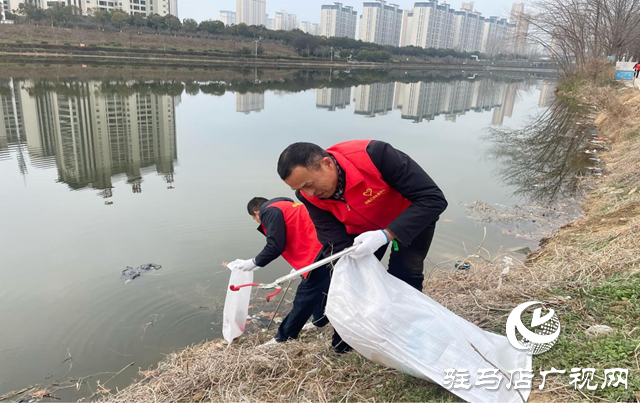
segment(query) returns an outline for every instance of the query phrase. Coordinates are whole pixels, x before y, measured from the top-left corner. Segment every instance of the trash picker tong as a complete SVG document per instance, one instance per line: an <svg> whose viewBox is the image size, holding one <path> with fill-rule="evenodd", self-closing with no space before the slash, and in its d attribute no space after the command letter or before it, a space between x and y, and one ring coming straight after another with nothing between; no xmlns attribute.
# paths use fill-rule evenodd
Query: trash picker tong
<svg viewBox="0 0 640 403"><path fill-rule="evenodd" d="M255 286L261 289L276 289L275 291L267 295L265 300L269 301L282 290L280 284L296 279L299 276L309 272L319 267L323 266L352 252L356 249L358 245L355 245L314 263L294 272L276 279L273 283L252 283L237 285L230 285L230 291L239 291L241 288Z"/></svg>

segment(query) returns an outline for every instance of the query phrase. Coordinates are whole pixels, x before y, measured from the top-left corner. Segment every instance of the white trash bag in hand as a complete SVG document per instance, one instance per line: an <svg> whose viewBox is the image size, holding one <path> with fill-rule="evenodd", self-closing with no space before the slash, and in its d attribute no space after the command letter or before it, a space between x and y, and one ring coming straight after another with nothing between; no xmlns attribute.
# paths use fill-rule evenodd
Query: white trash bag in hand
<svg viewBox="0 0 640 403"><path fill-rule="evenodd" d="M468 401L481 402L521 403L527 400L531 389L505 388L510 380L496 372L502 378L498 390L489 390L482 386L473 386L479 377L478 370L495 369L483 356L510 377L509 371L521 369L531 372L532 366L531 356L511 346L506 337L485 331L458 316L427 296L400 280L390 275L372 254L357 260L347 256L340 259L334 269L326 307L326 315L343 340L365 357L372 361L401 371L410 375L443 385L445 378L445 369L468 370L468 389L458 388L448 388L451 392ZM515 372L513 382L519 380L519 373Z"/></svg>
<svg viewBox="0 0 640 403"><path fill-rule="evenodd" d="M223 315L223 338L230 344L236 338L243 334L247 317L252 287L244 287L237 291L231 291L229 286L252 283L254 275L253 271L242 271L237 269L230 263L227 267L231 270L231 274L225 300Z"/></svg>

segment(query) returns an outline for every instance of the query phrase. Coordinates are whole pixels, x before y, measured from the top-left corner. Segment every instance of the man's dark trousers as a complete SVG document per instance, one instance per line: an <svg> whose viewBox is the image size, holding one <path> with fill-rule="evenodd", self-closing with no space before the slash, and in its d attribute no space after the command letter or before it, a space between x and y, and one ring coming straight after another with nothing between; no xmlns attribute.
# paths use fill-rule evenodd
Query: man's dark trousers
<svg viewBox="0 0 640 403"><path fill-rule="evenodd" d="M310 272L307 279L303 279L297 290L294 300L292 309L281 324L275 337L277 341L281 342L297 338L302 328L310 317L313 317L313 322L316 327L323 327L329 322L324 313L328 291L330 283L330 272L328 266L323 266Z"/></svg>

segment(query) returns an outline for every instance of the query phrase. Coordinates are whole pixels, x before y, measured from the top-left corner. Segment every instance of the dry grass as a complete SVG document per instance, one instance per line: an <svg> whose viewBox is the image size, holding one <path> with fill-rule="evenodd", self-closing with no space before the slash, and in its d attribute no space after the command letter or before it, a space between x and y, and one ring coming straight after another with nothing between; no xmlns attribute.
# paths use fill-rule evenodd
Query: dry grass
<svg viewBox="0 0 640 403"><path fill-rule="evenodd" d="M434 271L425 282L425 292L454 312L486 329L502 332L506 317L517 301L540 300L561 312L572 311L584 316L586 323L593 321L579 301L551 294L548 290L581 287L617 273L637 271L640 265L640 165L637 161L640 150L640 136L634 134L640 126L640 94L633 90L586 88L584 94L586 101L603 107L597 120L598 130L611 140L612 150L603 157L607 164L606 172L594 192L588 196L585 206L588 213L585 221L567 225L543 243L543 247L524 262L501 255L489 261L473 256L468 258L473 267L468 274ZM306 401L395 400L388 394L374 393L389 386L389 380L398 379L398 373L364 361L357 353L338 357L329 352L329 338L326 330L324 338L304 337L299 341L276 346L265 351L255 348L267 335L251 335L228 347L218 341L192 347L171 356L156 369L142 372L143 379L124 390L104 397L104 401L120 402L177 401ZM548 380L545 392L533 391L531 401L591 399L558 381ZM431 391L418 398L423 400L451 398L434 387L426 387L423 383L422 388Z"/></svg>
<svg viewBox="0 0 640 403"><path fill-rule="evenodd" d="M391 379L402 386L404 375L369 362L357 354L337 355L330 352L331 326L323 330L312 330L303 335L300 340L261 349L256 347L270 337L263 334L248 335L228 346L225 341L218 340L195 346L172 355L155 369L139 372L143 379L126 389L103 397L101 401L110 402L190 402L227 401L231 402L268 401L324 402L333 401L372 401L371 392L388 385ZM434 392L431 398L450 399L446 392ZM395 400L392 393L388 400ZM424 385L428 383L417 380Z"/></svg>

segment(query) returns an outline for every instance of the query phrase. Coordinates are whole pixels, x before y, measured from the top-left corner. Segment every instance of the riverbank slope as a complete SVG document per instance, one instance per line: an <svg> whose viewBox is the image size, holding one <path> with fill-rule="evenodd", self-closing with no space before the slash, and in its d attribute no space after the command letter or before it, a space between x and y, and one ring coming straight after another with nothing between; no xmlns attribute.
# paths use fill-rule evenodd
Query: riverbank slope
<svg viewBox="0 0 640 403"><path fill-rule="evenodd" d="M50 64L82 63L90 65L98 64L152 66L209 68L230 66L237 67L318 68L357 68L362 69L401 68L406 70L421 69L480 71L510 71L555 73L555 64L548 62L509 61L504 60L493 62L485 60L476 61L472 59L448 57L408 57L397 55L387 62L348 61L339 58L301 57L296 48L281 41L267 40L260 41L260 52L256 53L257 49L252 38L224 35L194 36L141 33L130 30L121 31L108 31L27 25L1 25L0 30L0 54L4 62L23 63L40 62Z"/></svg>

